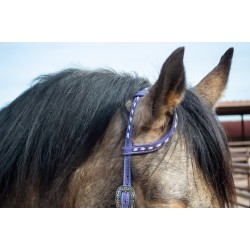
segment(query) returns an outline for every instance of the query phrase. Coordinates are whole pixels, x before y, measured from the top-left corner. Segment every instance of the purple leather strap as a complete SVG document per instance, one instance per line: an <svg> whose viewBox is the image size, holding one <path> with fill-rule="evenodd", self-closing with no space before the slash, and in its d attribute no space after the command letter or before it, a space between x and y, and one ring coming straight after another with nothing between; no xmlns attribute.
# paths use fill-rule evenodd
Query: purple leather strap
<svg viewBox="0 0 250 250"><path fill-rule="evenodd" d="M145 154L153 152L158 150L168 143L171 137L177 126L178 120L177 112L176 114L175 112L172 125L169 131L164 137L157 141L153 143L149 144L145 144L134 146L127 146L123 147L122 151L123 155L132 155Z"/></svg>
<svg viewBox="0 0 250 250"><path fill-rule="evenodd" d="M121 197L121 206L122 208L126 208L131 207L131 203L130 199L131 193L132 191L134 195L134 190L132 189L131 182L131 171L130 160L131 156L132 155L128 154L124 156L124 167L123 182L123 186L127 186L131 188L131 192L122 192ZM137 106L140 100L140 97L142 97L149 91L146 89L142 91L140 91L134 96L134 100L131 107L129 116L127 129L126 132L125 143L125 147L132 147L133 124L132 122L136 106Z"/></svg>
<svg viewBox="0 0 250 250"><path fill-rule="evenodd" d="M168 143L177 126L178 120L177 114L175 111L172 125L168 133L160 140L150 144L146 144L134 146L132 145L133 127L133 123L132 123L136 107L139 103L141 98L148 93L150 88L146 88L146 89L139 91L134 95L134 99L131 107L129 116L127 130L126 129L125 145L123 148L122 152L124 156L124 165L123 186L118 187L116 194L116 206L124 208L134 207L135 201L135 193L132 187L131 178L131 170L130 161L131 155L151 153L159 149Z"/></svg>

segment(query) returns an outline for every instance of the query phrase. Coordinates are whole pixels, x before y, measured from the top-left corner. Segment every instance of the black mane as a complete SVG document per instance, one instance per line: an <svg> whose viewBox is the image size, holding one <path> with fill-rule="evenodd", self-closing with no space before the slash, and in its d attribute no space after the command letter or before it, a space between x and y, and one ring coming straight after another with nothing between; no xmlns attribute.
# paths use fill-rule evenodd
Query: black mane
<svg viewBox="0 0 250 250"><path fill-rule="evenodd" d="M184 136L190 154L194 156L196 163L200 168L206 180L213 188L221 206L234 206L235 202L234 196L235 198L234 184L231 172L231 158L227 143L227 139L219 121L216 117L215 113L203 103L201 99L196 96L191 90L187 90L184 99L177 109L179 120L179 130Z"/></svg>
<svg viewBox="0 0 250 250"><path fill-rule="evenodd" d="M27 190L25 183L28 177L32 181L39 179L40 200L46 200L46 195L55 183L57 187L52 195L56 206L60 206L60 197L59 193L63 193L68 176L86 160L90 154L93 147L104 133L112 117L118 108L123 108L127 100L132 99L135 92L149 85L148 80L127 74L118 74L109 70L86 71L78 69L68 69L58 73L39 77L35 81L35 85L20 96L9 105L0 111L0 206L3 206L9 190L13 189L17 190L15 198L20 201L25 197Z"/></svg>

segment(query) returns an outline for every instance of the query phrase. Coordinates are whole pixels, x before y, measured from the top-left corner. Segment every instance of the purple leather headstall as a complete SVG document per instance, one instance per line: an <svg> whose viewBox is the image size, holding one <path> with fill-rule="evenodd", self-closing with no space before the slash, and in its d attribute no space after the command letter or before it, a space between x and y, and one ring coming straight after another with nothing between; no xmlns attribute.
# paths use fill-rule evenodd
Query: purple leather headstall
<svg viewBox="0 0 250 250"><path fill-rule="evenodd" d="M139 103L141 98L149 92L150 87L138 92L134 95L134 99L130 111L127 130L126 129L125 145L122 150L124 157L124 166L123 185L118 188L116 192L116 208L131 208L135 206L135 192L132 187L131 178L131 170L130 161L131 155L135 155L144 154L150 153L156 151L168 143L171 137L177 126L178 120L177 114L178 113L174 112L173 122L169 131L163 138L157 141L150 144L146 144L133 146L132 144L133 128L133 124L132 122L136 107Z"/></svg>

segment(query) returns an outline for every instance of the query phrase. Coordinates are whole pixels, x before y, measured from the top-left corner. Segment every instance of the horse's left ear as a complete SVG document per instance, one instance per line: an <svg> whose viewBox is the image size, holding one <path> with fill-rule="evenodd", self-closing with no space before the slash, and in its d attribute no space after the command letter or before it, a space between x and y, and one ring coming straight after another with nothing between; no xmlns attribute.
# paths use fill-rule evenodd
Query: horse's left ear
<svg viewBox="0 0 250 250"><path fill-rule="evenodd" d="M158 79L151 89L149 93L142 99L135 116L135 123L138 127L142 127L156 130L165 126L167 121L167 117L171 116L175 107L180 103L184 95L185 87L185 75L183 62L184 50L184 46L175 50L168 58L163 65Z"/></svg>
<svg viewBox="0 0 250 250"><path fill-rule="evenodd" d="M200 81L200 83L193 88L194 92L196 92L198 96L200 96L203 101L211 108L214 108L216 103L222 95L227 83L231 65L234 49L230 47L225 53L221 58L221 59L218 65L207 75Z"/></svg>

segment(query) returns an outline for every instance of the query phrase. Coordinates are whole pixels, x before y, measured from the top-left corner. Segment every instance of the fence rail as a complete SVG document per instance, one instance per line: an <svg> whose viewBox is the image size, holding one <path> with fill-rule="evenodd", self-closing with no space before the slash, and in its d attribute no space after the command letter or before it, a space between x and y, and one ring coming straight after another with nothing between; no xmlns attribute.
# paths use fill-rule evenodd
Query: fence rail
<svg viewBox="0 0 250 250"><path fill-rule="evenodd" d="M233 169L232 169L236 190L238 207L250 208L250 141L238 141L236 142L231 142L229 143L229 147L232 158L233 163L232 165Z"/></svg>

